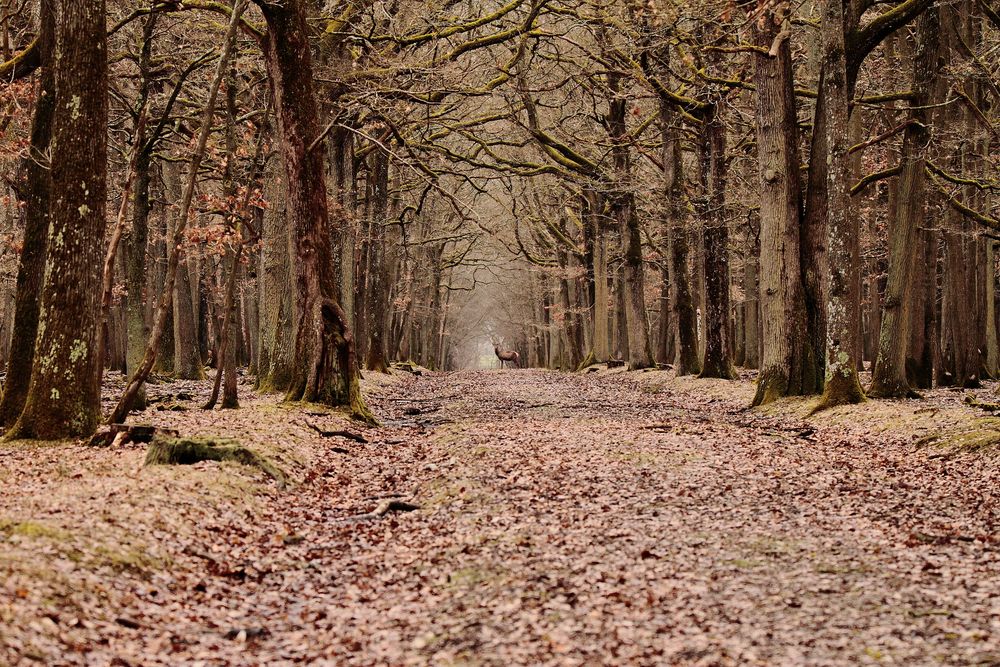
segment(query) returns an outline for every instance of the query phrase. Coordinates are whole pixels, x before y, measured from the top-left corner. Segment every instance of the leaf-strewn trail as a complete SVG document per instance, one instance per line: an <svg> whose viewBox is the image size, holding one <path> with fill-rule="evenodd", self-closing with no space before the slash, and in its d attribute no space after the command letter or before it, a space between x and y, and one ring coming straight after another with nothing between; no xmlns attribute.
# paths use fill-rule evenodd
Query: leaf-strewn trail
<svg viewBox="0 0 1000 667"><path fill-rule="evenodd" d="M718 383L702 394L662 373L573 375L539 371L472 371L407 377L375 389L372 402L384 425L364 432L367 443L320 437L309 425L343 424L334 417L281 406L273 398L247 398L244 410L219 413L152 411L145 417L186 431L231 435L252 446L287 439L276 460L303 472L286 490L230 463L166 469L141 468L142 448L99 450L77 446L3 451L0 499L0 664L236 665L331 664L485 664L489 665L662 664L695 665L1000 664L1000 466L989 458L943 458L904 439L865 435L862 427L807 424L744 410L746 386ZM421 509L359 517L397 498Z"/></svg>

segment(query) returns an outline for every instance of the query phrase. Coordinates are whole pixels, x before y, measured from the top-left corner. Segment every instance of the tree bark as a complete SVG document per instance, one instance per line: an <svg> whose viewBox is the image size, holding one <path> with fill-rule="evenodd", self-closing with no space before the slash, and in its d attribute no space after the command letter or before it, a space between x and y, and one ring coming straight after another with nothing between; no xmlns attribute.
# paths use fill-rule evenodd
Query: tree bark
<svg viewBox="0 0 1000 667"><path fill-rule="evenodd" d="M285 176L276 170L267 180L266 195L270 205L263 215L259 279L260 283L260 335L257 386L258 391L286 392L291 383L295 334L293 314L290 251L290 231L285 224L287 212Z"/></svg>
<svg viewBox="0 0 1000 667"><path fill-rule="evenodd" d="M146 313L147 288L146 283L147 269L146 262L151 206L150 190L152 178L152 164L154 144L150 140L145 124L139 122L134 140L137 150L135 164L132 221L131 228L122 240L122 259L126 288L124 303L127 333L126 348L126 369L129 373L141 363L148 332ZM158 13L154 12L149 14L143 26L143 40L138 64L141 78L138 109L146 109L150 88L153 37ZM136 409L143 409L147 406L144 386L139 392L136 399Z"/></svg>
<svg viewBox="0 0 1000 667"><path fill-rule="evenodd" d="M369 370L384 373L388 372L388 366L386 342L386 328L388 324L389 294L389 269L386 254L386 230L388 223L389 155L384 150L377 150L373 153L371 222L372 228L369 252L368 295L367 307L370 336L365 366Z"/></svg>
<svg viewBox="0 0 1000 667"><path fill-rule="evenodd" d="M608 324L609 314L607 244L605 235L604 212L604 201L600 194L592 190L584 191L582 211L584 223L589 230L592 240L593 307L591 320L593 327L593 358L596 363L606 363L610 357L610 344Z"/></svg>
<svg viewBox="0 0 1000 667"><path fill-rule="evenodd" d="M200 380L205 378L203 363L198 338L198 330L192 284L197 283L197 279L191 275L195 267L189 247L176 249L180 254L177 264L173 300L174 378ZM173 203L180 202L182 198L181 180L177 163L164 164L164 178L167 195ZM167 214L171 217L168 236L173 238L181 221L172 207Z"/></svg>
<svg viewBox="0 0 1000 667"><path fill-rule="evenodd" d="M819 95L826 105L825 122L827 161L827 211L826 220L827 272L823 292L826 298L826 357L824 390L817 409L862 402L865 398L858 378L857 341L860 324L860 313L855 272L858 265L858 226L853 216L849 190L853 171L849 156L850 140L850 95L847 81L844 24L844 0L825 0L822 29L824 45L822 86Z"/></svg>
<svg viewBox="0 0 1000 667"><path fill-rule="evenodd" d="M905 365L909 336L907 310L913 288L911 277L914 258L914 249L919 222L923 217L925 202L924 188L926 157L924 153L929 139L927 108L935 76L940 24L938 11L925 11L917 23L917 45L914 62L912 117L915 121L904 130L896 212L890 245L889 271L885 294L878 349L869 396L882 398L910 396L914 393L908 382Z"/></svg>
<svg viewBox="0 0 1000 667"><path fill-rule="evenodd" d="M51 175L52 191L60 194L51 200L48 251L37 339L29 389L22 413L6 437L54 439L90 435L100 421L100 387L96 368L101 356L96 349L107 188L107 126L108 120L105 0L76 0L60 4L55 30L56 55L54 61L56 98L66 103L56 105L53 119Z"/></svg>
<svg viewBox="0 0 1000 667"><path fill-rule="evenodd" d="M736 374L732 362L731 338L728 331L730 315L730 285L728 231L725 209L726 170L725 165L725 128L719 115L720 108L713 103L704 115L703 171L705 183L706 210L704 236L705 305L704 315L705 347L700 378L736 379Z"/></svg>
<svg viewBox="0 0 1000 667"><path fill-rule="evenodd" d="M671 276L669 303L675 352L675 371L678 376L697 374L701 371L698 349L697 322L691 294L691 278L689 269L687 200L685 190L681 136L678 115L670 102L661 99L659 108L663 149L665 193L665 223L667 235L669 272Z"/></svg>
<svg viewBox="0 0 1000 667"><path fill-rule="evenodd" d="M743 287L746 298L744 330L746 339L745 346L745 368L758 369L760 365L760 299L758 280L760 250L758 235L758 230L750 229L751 241L748 245L747 256L744 268L744 283Z"/></svg>
<svg viewBox="0 0 1000 667"><path fill-rule="evenodd" d="M6 380L0 405L0 425L9 427L18 419L24 407L31 378L38 324L47 250L51 188L51 179L47 157L52 134L52 125L56 102L54 62L54 15L50 0L40 3L39 56L42 64L39 94L32 123L30 143L25 156L20 163L21 177L15 189L18 199L24 203L24 236L16 281L13 330Z"/></svg>
<svg viewBox="0 0 1000 667"><path fill-rule="evenodd" d="M334 222L329 219L322 152L314 150L313 144L319 137L317 108L313 88L312 65L303 0L287 0L281 5L257 0L268 26L265 56L278 118L287 181L289 218L294 230L296 269L295 289L297 328L293 374L289 398L347 406L355 417L374 421L361 395L353 334L344 312L336 300L337 280L334 274L331 252L331 222L338 231L345 223L342 211Z"/></svg>
<svg viewBox="0 0 1000 667"><path fill-rule="evenodd" d="M798 136L794 99L791 55L787 32L789 4L781 1L777 7L768 7L753 27L754 42L774 55L755 53L754 81L757 87L757 139L761 182L760 281L763 357L754 405L766 404L784 396L813 393L816 387L814 349L808 336L800 263L801 190L799 179Z"/></svg>

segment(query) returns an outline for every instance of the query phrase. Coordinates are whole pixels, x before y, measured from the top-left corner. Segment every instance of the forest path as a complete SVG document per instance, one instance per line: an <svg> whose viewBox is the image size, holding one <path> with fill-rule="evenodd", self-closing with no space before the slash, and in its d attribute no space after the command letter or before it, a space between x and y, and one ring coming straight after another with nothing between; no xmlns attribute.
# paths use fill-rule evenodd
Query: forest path
<svg viewBox="0 0 1000 667"><path fill-rule="evenodd" d="M397 664L859 664L998 664L1000 657L1000 561L995 542L976 538L995 533L996 509L980 503L996 490L995 468L933 460L907 443L861 441L760 416L734 401L671 393L655 383L655 374L587 375L521 370L430 374L394 388L372 402L386 419L381 457L364 456L319 476L325 484L303 487L306 494L329 498L360 481L371 496L402 492L422 510L341 526L328 517L295 510L317 506L315 497L297 504L284 516L292 533L308 535L295 559L313 572L305 588L269 582L267 598L247 599L247 610L280 596L282 607L305 618L300 632L271 634L291 657L294 637L325 647L334 662Z"/></svg>
<svg viewBox="0 0 1000 667"><path fill-rule="evenodd" d="M859 430L773 418L745 408L748 384L675 379L667 372L567 374L534 370L489 370L369 380L369 398L384 425L363 430L367 443L317 435L309 426L343 428L341 418L245 391L240 411L150 411L136 418L198 434L228 434L253 447L299 456L301 481L281 491L257 472L237 466L142 467L145 447L95 448L73 444L2 451L0 540L0 664L146 665L581 665L711 665L1000 664L1000 477L995 459L942 457L903 438L859 436ZM361 518L389 498L403 499L421 509ZM177 400L179 389L205 393L208 384L158 385Z"/></svg>

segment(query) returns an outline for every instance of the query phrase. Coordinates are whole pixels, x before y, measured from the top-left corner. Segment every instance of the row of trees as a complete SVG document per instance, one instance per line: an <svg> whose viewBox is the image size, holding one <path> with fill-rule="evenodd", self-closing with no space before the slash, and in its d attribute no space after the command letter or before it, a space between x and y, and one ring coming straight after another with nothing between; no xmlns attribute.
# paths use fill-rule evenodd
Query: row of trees
<svg viewBox="0 0 1000 667"><path fill-rule="evenodd" d="M100 417L101 368L127 373L129 386L110 418L119 422L144 402L143 384L155 373L198 379L211 364L223 407L237 406L238 368L248 366L259 388L342 406L371 420L357 385L361 370L383 371L393 358L443 369L471 363L483 338L503 336L533 365L567 369L620 358L633 369L668 363L679 373L732 379L737 365L761 369L756 404L795 394L824 393L824 405L863 400L858 370L873 363L871 395L903 396L932 383L970 385L998 372L994 242L997 221L998 11L988 0L874 2L870 0L708 0L692 3L585 0L500 0L496 2L109 0L12 2L3 0L3 153L10 191L0 222L7 240L0 347L8 365L0 416L11 437L61 437L92 432Z"/></svg>
<svg viewBox="0 0 1000 667"><path fill-rule="evenodd" d="M522 340L535 359L567 368L617 355L634 368L673 362L679 373L732 378L734 363L760 369L756 405L787 395L824 393L823 406L864 399L857 373L866 359L874 365L870 395L904 397L933 383L971 386L997 373L994 243L997 220L997 12L988 2L696 3L678 9L653 4L624 6L589 4L590 13L555 8L543 31L566 36L556 47L528 56L511 115L523 138L519 169L532 175L520 223L519 250L542 278L561 282L541 311L532 297L520 311L544 332L555 309L565 322L555 351L534 333ZM653 305L657 321L648 327L643 307Z"/></svg>

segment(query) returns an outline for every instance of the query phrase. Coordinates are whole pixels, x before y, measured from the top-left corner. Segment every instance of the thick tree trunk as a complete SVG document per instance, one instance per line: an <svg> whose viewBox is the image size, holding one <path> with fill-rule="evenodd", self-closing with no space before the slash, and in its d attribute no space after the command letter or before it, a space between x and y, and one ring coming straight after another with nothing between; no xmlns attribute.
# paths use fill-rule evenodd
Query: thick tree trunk
<svg viewBox="0 0 1000 667"><path fill-rule="evenodd" d="M1000 344L998 344L997 326L996 291L996 270L995 266L996 242L991 239L985 239L986 251L984 278L985 296L986 358L986 370L994 379L1000 371Z"/></svg>
<svg viewBox="0 0 1000 667"><path fill-rule="evenodd" d="M748 244L748 252L744 268L744 283L743 287L746 299L745 306L744 323L745 339L745 368L756 369L760 367L760 299L758 282L760 249L756 231L752 231L753 242Z"/></svg>
<svg viewBox="0 0 1000 667"><path fill-rule="evenodd" d="M638 215L634 208L635 204L634 200L627 205L628 212L622 214L626 216L626 233L627 239L625 261L625 278L628 345L628 369L635 370L650 367L654 365L650 340L649 323L645 302L645 290L644 267Z"/></svg>
<svg viewBox="0 0 1000 667"><path fill-rule="evenodd" d="M216 385L219 380L219 373L223 374L223 390L222 409L235 409L239 407L238 392L238 358L242 330L235 292L242 276L243 236L242 223L231 222L236 232L236 248L229 248L226 253L227 262L223 262L222 267L229 267L227 276L224 272L220 275L220 284L225 281L224 300L221 317L217 320L220 324ZM236 60L234 56L226 82L226 123L225 127L226 159L223 178L223 194L232 205L236 206L236 195L235 168L238 157L236 135L237 111L237 81ZM259 148L250 165L246 187L248 204L249 194L255 185L257 161L260 152ZM237 215L242 214L241 210L237 209Z"/></svg>
<svg viewBox="0 0 1000 667"><path fill-rule="evenodd" d="M39 96L36 104L27 156L21 161L19 179L15 191L20 201L24 202L24 235L16 282L13 331L6 380L0 405L0 425L10 427L17 419L23 410L31 378L38 325L48 239L51 180L47 158L52 132L52 125L56 102L54 63L54 16L50 2L41 2L39 48L42 62Z"/></svg>
<svg viewBox="0 0 1000 667"><path fill-rule="evenodd" d="M808 335L800 263L801 186L799 181L798 136L794 97L790 46L775 8L768 8L760 21L754 23L754 40L757 45L772 51L773 55L755 54L754 80L757 87L757 139L761 180L760 281L763 357L754 405L765 404L784 396L813 393L816 388L814 350ZM788 3L781 1L781 11L788 11Z"/></svg>
<svg viewBox="0 0 1000 667"><path fill-rule="evenodd" d="M827 268L832 260L828 256L829 226L829 163L831 148L829 141L830 107L831 102L822 91L829 89L826 58L824 58L819 71L820 94L816 101L811 139L804 208L800 233L800 245L799 249L808 344L813 351L812 359L815 367L807 376L813 385L802 389L804 394L824 391L825 367L828 355L827 317L828 297L825 293L828 274ZM849 217L845 225L851 223Z"/></svg>
<svg viewBox="0 0 1000 667"><path fill-rule="evenodd" d="M654 348L654 357L657 364L673 364L672 335L673 331L670 316L670 276L668 266L668 254L665 253L661 258L662 266L660 270L660 292L658 300L658 314L656 340Z"/></svg>
<svg viewBox="0 0 1000 667"><path fill-rule="evenodd" d="M334 274L337 279L336 296L350 322L355 322L356 273L357 265L356 247L358 234L357 225L358 186L355 165L355 136L349 127L336 127L330 133L328 141L329 146L328 167L333 200L341 210L333 212L333 217L342 220L331 248L334 265ZM339 64L346 65L348 61L341 59ZM330 109L330 114L335 113L335 109Z"/></svg>
<svg viewBox="0 0 1000 667"><path fill-rule="evenodd" d="M136 150L134 173L133 211L131 228L122 239L121 253L126 287L124 303L126 323L126 373L130 372L141 364L148 332L146 317L146 283L147 269L146 262L151 206L150 191L152 176L152 151L145 122L137 125L137 133L133 140ZM154 12L147 17L143 27L143 39L139 60L141 80L138 107L142 109L146 108L150 84L153 36L158 14ZM144 409L146 405L145 386L136 396L136 409Z"/></svg>
<svg viewBox="0 0 1000 667"><path fill-rule="evenodd" d="M608 268L604 218L603 199L599 194L593 191L586 191L583 200L583 218L592 237L593 308L591 322L593 326L593 358L596 363L606 363L610 357L610 345L608 324L609 318Z"/></svg>
<svg viewBox="0 0 1000 667"><path fill-rule="evenodd" d="M192 286L197 280L192 274L194 262L188 249L181 248L176 271L176 278L173 286L174 294L172 301L173 310L174 376L181 379L204 379L205 375L198 337L198 328ZM163 166L164 181L167 195L171 202L179 202L182 197L179 169L177 163L168 163ZM168 237L172 238L179 221L176 216L176 208L170 208L168 214L170 218L168 225Z"/></svg>
<svg viewBox="0 0 1000 667"><path fill-rule="evenodd" d="M56 105L53 120L51 167L52 191L60 194L51 200L48 250L37 341L28 394L23 411L7 437L55 439L92 434L100 420L100 387L96 370L101 357L96 349L106 205L107 136L104 131L108 121L105 4L103 0L79 0L61 5L55 29L56 55L54 62L56 97L67 102Z"/></svg>
<svg viewBox="0 0 1000 667"><path fill-rule="evenodd" d="M153 200L155 227L152 246L153 264L150 271L154 288L150 294L162 294L167 275L169 260L168 241L170 232L168 208L165 204L168 196L165 189L157 186L157 196ZM166 374L173 374L174 363L173 318L171 308L165 313L166 319L158 346L154 370ZM146 320L152 322L156 316L157 300L149 297L146 307ZM165 183L165 173L161 163L155 163L159 178L154 179L153 184Z"/></svg>
<svg viewBox="0 0 1000 667"><path fill-rule="evenodd" d="M266 195L270 205L263 215L259 278L260 283L259 350L257 388L262 391L286 392L291 383L295 334L293 306L291 297L292 291L290 251L290 231L286 225L287 203L285 180L284 174L276 170L266 180Z"/></svg>
<svg viewBox="0 0 1000 667"><path fill-rule="evenodd" d="M913 288L911 280L917 229L924 210L925 151L929 137L927 108L935 75L940 24L937 11L930 10L921 15L917 25L917 46L914 62L912 116L914 120L904 131L896 218L891 227L889 270L877 356L869 395L882 398L912 395L906 372L907 343L909 339L907 310Z"/></svg>
<svg viewBox="0 0 1000 667"><path fill-rule="evenodd" d="M847 82L844 25L844 0L826 0L822 27L824 39L823 72L820 98L824 100L827 161L827 213L826 220L828 267L823 291L826 297L825 387L817 409L862 402L865 398L858 378L857 341L860 324L860 313L855 272L858 265L858 226L853 216L849 190L853 172L848 152L850 145L849 118L849 90Z"/></svg>
<svg viewBox="0 0 1000 667"><path fill-rule="evenodd" d="M908 382L914 387L926 389L932 388L934 363L934 342L936 334L936 262L938 251L938 239L931 220L927 220L917 232L916 254L911 281L913 285L907 326L910 334L906 364Z"/></svg>
<svg viewBox="0 0 1000 667"><path fill-rule="evenodd" d="M289 398L348 406L354 416L373 421L361 394L353 334L345 313L337 301L337 279L333 272L331 229L340 230L346 222L340 210L335 221L329 220L322 154L311 146L319 138L318 115L313 88L313 74L303 0L287 0L281 5L257 1L269 26L265 55L278 117L288 190L288 208L295 241L296 275L295 287L297 330L293 376Z"/></svg>

